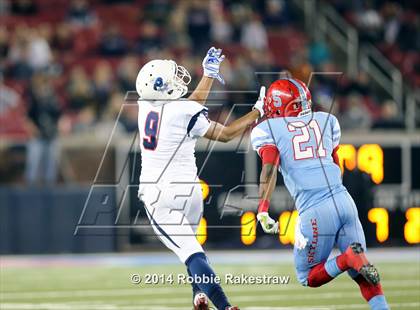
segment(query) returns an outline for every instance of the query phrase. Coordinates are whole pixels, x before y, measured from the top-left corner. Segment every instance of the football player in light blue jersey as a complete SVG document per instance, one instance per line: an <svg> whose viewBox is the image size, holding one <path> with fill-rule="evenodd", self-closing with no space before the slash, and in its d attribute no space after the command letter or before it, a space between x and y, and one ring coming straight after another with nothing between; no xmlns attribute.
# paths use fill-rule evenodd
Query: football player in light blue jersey
<svg viewBox="0 0 420 310"><path fill-rule="evenodd" d="M251 143L262 159L263 166L261 171L259 195L260 199L257 217L266 233L278 233L278 223L271 219L268 213L270 198L275 187L278 170L283 176L284 182L295 202L299 215L295 232L294 260L298 279L304 286L315 287L323 285L345 271L357 282L363 295L373 310L389 309L381 287L378 271L367 259L365 254L366 246L365 238L354 201L342 184L337 152L341 133L339 123L333 115L322 112L311 112L311 92L301 80L288 78L275 81L268 90L264 103L265 118L251 132ZM335 244L340 249L341 255L328 259Z"/></svg>

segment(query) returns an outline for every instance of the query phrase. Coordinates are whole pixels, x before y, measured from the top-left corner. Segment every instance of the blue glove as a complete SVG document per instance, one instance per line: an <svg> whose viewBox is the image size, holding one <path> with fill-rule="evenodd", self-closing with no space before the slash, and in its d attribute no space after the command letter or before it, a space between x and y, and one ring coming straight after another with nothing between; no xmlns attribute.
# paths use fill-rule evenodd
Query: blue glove
<svg viewBox="0 0 420 310"><path fill-rule="evenodd" d="M225 84L225 82L223 78L220 74L219 72L221 63L225 59L225 55L221 55L222 51L221 49L216 49L215 47L211 47L208 51L207 54L203 60L202 64L204 72L204 76L217 79L220 83Z"/></svg>

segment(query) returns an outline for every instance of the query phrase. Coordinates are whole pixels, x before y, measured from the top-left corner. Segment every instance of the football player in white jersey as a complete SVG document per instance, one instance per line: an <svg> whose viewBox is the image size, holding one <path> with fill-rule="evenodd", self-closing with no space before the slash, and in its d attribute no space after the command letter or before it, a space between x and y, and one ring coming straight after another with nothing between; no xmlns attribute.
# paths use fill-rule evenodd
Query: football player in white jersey
<svg viewBox="0 0 420 310"><path fill-rule="evenodd" d="M198 179L194 152L196 142L199 137L205 137L212 140L227 142L241 134L263 114L263 103L265 88L261 87L260 96L252 111L227 126L208 120L207 108L203 106L215 78L225 83L219 72L220 66L224 58L220 49L211 48L202 62L204 74L196 89L189 98L182 98L187 92L191 77L187 70L171 60L153 60L147 63L141 68L136 81L136 89L139 95L139 106L138 123L142 162L140 178L139 197L144 203L147 215L155 232L162 242L177 255L186 266L188 274L193 280L193 299L194 309L209 309L208 297L218 309L231 310L239 309L230 304L221 287L218 278L210 266L203 249L196 238L195 233L203 213L202 190Z"/></svg>

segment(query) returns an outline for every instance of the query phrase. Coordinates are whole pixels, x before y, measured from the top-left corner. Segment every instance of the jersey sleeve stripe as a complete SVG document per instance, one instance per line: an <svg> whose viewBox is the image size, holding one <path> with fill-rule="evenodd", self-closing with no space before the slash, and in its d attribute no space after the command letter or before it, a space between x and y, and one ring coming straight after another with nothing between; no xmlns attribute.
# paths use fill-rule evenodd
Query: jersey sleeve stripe
<svg viewBox="0 0 420 310"><path fill-rule="evenodd" d="M208 119L208 112L207 108L203 108L203 109L194 115L192 117L187 127L187 133L189 137L190 135L190 133L196 123L198 118L201 113Z"/></svg>

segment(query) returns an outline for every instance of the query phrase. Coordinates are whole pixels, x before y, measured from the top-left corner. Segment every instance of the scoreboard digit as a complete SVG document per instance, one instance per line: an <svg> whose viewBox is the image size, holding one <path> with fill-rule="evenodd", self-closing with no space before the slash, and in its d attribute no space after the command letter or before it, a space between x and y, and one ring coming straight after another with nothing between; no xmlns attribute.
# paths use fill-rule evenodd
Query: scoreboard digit
<svg viewBox="0 0 420 310"><path fill-rule="evenodd" d="M374 183L379 184L383 182L384 176L384 157L382 148L377 144L366 144L361 146L358 150L357 154L358 154L357 158L358 168L363 171L371 175L371 178Z"/></svg>
<svg viewBox="0 0 420 310"><path fill-rule="evenodd" d="M404 237L406 241L410 244L416 244L420 243L420 208L411 208L406 211L405 215L407 220L406 224L404 226Z"/></svg>
<svg viewBox="0 0 420 310"><path fill-rule="evenodd" d="M294 244L295 231L295 227L298 215L298 211L285 211L280 214L279 219L279 241L283 244Z"/></svg>
<svg viewBox="0 0 420 310"><path fill-rule="evenodd" d="M354 170L356 167L360 170L365 172L370 175L372 180L376 184L381 184L384 178L384 156L382 148L377 144L365 144L361 146L357 151L354 145L348 144L343 144L339 146L338 152L340 167L343 173L345 168L350 171Z"/></svg>
<svg viewBox="0 0 420 310"><path fill-rule="evenodd" d="M249 211L244 213L241 217L241 242L245 245L250 245L254 243L256 239L256 230L257 222L255 214Z"/></svg>
<svg viewBox="0 0 420 310"><path fill-rule="evenodd" d="M368 217L369 221L376 224L376 236L377 240L381 243L385 242L388 239L389 235L389 217L387 209L383 208L373 208L368 211Z"/></svg>

